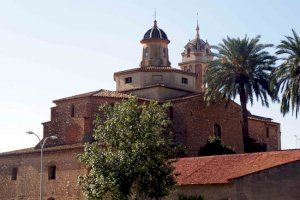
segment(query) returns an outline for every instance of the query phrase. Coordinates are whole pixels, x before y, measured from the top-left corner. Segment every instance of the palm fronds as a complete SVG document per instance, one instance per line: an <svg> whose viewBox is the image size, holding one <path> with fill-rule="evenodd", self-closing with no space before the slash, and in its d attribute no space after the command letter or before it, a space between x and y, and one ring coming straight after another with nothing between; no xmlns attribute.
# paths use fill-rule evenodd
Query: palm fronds
<svg viewBox="0 0 300 200"><path fill-rule="evenodd" d="M238 38L237 39L228 37L220 44L214 48L218 52L213 54L215 59L209 63L205 77L205 81L207 85L206 95L205 96L207 101L214 100L219 97L224 97L227 99L234 99L243 91L245 91L248 101L253 104L255 96L257 100L261 100L262 104L268 106L268 96L272 96L272 99L276 99L270 86L270 74L273 68L276 58L268 53L265 49L273 45L267 44L259 44L260 35L250 40L247 36L242 39Z"/></svg>
<svg viewBox="0 0 300 200"><path fill-rule="evenodd" d="M282 58L283 62L274 72L274 80L276 80L279 88L279 92L283 93L282 94L281 105L281 111L284 115L288 113L291 109L293 114L295 113L296 117L298 116L300 105L300 38L294 30L292 30L293 36L285 36L285 39L281 41L279 45L277 46L277 50L276 54L281 55L286 55L286 57Z"/></svg>

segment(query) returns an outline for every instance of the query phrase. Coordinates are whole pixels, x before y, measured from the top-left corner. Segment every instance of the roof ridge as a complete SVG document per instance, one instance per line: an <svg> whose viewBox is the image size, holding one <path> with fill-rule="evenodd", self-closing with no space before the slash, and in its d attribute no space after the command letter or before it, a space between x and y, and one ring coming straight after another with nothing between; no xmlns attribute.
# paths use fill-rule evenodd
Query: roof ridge
<svg viewBox="0 0 300 200"><path fill-rule="evenodd" d="M73 99L76 99L86 97L98 97L102 95L104 97L112 97L121 98L128 97L129 95L125 93L120 92L112 90L102 89L98 89L100 90L97 90L89 92L79 94L70 96L63 98L52 101L55 103L62 101Z"/></svg>
<svg viewBox="0 0 300 200"><path fill-rule="evenodd" d="M73 95L66 97L61 98L53 100L54 103L60 101L66 100L72 98L78 98L82 97L91 96L96 93L102 90L103 89L98 90L89 92L81 93Z"/></svg>

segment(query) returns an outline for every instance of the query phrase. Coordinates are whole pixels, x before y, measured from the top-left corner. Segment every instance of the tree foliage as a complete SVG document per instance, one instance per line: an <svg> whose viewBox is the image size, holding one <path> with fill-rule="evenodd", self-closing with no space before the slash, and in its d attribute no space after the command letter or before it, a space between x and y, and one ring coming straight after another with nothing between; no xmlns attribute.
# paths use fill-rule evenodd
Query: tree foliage
<svg viewBox="0 0 300 200"><path fill-rule="evenodd" d="M79 182L87 199L90 200L106 199L106 198L119 200L136 199L159 199L168 195L175 183L173 175L172 159L175 153L172 147L172 134L170 128L170 121L167 116L168 104L159 105L156 101L152 101L148 104L140 104L136 98L132 97L127 100L125 100L112 106L108 105L103 106L99 109L103 115L102 117L98 116L95 122L96 127L94 131L94 136L95 142L85 145L85 150L83 154L79 156L80 161L82 162L90 169L88 174L79 178Z"/></svg>
<svg viewBox="0 0 300 200"><path fill-rule="evenodd" d="M291 107L293 113L295 112L297 118L299 112L300 104L300 39L296 32L292 30L294 36L286 36L277 47L278 51L277 50L276 54L281 55L286 55L288 57L282 58L284 62L275 69L274 75L273 84L278 84L278 90L282 93L281 106L281 111L284 115L289 112Z"/></svg>
<svg viewBox="0 0 300 200"><path fill-rule="evenodd" d="M265 49L272 46L271 44L261 44L259 36L251 39L246 36L243 39L226 37L218 46L213 47L217 52L212 54L215 58L210 62L205 75L205 82L207 85L207 89L205 95L205 99L209 102L214 101L221 97L229 101L229 99L234 99L239 96L243 114L242 129L244 146L245 152L249 151L248 139L249 137L247 104L249 100L252 105L255 97L264 105L268 106L268 96L272 97L272 99L276 99L274 93L274 89L270 88L270 82L271 78L270 73L273 69L276 59L276 57L272 56Z"/></svg>
<svg viewBox="0 0 300 200"><path fill-rule="evenodd" d="M231 154L235 154L235 152L231 147L224 144L219 137L212 136L208 138L207 143L204 147L200 147L200 149L198 153L199 156L203 156L218 155Z"/></svg>

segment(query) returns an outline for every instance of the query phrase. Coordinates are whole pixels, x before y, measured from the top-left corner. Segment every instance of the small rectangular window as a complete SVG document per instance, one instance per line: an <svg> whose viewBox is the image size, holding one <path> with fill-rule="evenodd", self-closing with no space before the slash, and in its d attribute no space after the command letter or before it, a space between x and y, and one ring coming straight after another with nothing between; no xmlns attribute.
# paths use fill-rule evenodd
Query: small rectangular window
<svg viewBox="0 0 300 200"><path fill-rule="evenodd" d="M15 167L11 169L13 170L10 172L12 172L11 176L11 180L17 180L18 168Z"/></svg>
<svg viewBox="0 0 300 200"><path fill-rule="evenodd" d="M266 137L269 138L269 127L266 127Z"/></svg>
<svg viewBox="0 0 300 200"><path fill-rule="evenodd" d="M56 166L49 166L48 169L48 179L51 180L56 179Z"/></svg>
<svg viewBox="0 0 300 200"><path fill-rule="evenodd" d="M71 105L71 117L74 117L75 115L75 106L73 105Z"/></svg>
<svg viewBox="0 0 300 200"><path fill-rule="evenodd" d="M188 84L188 79L183 77L182 80L182 84Z"/></svg>
<svg viewBox="0 0 300 200"><path fill-rule="evenodd" d="M132 83L132 77L126 77L125 80L125 84Z"/></svg>

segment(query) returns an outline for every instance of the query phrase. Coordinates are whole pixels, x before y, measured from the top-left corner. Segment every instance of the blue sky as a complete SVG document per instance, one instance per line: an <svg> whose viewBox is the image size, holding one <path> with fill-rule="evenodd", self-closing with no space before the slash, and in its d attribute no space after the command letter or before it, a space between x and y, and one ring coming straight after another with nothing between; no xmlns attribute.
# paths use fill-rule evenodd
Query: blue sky
<svg viewBox="0 0 300 200"><path fill-rule="evenodd" d="M24 134L28 129L42 134L42 123L50 120L50 107L54 106L52 100L84 92L92 91L102 88L114 90L115 86L113 79L113 72L131 68L138 67L141 58L142 48L139 42L146 30L152 26L154 9L156 8L157 14L158 26L165 30L171 42L169 46L170 60L173 67L177 67L183 47L189 40L195 36L196 13L199 12L200 37L212 44L217 44L228 35L232 37L242 37L246 34L251 37L262 35L262 42L278 44L284 35L290 35L293 27L300 35L300 27L299 14L300 1L259 0L243 1L238 0L192 1L144 1L138 0L134 1L64 0L41 1L37 0L28 0L24 1L0 1L0 8L0 124L0 151L4 151L32 146L38 142L35 137ZM300 121L290 114L283 118L279 111L279 104L273 104L268 108L263 108L258 102L253 107L249 106L250 111L254 114L271 117L277 122L281 122L282 142L282 148L295 148L296 144L294 134L300 136L300 131L296 128Z"/></svg>

